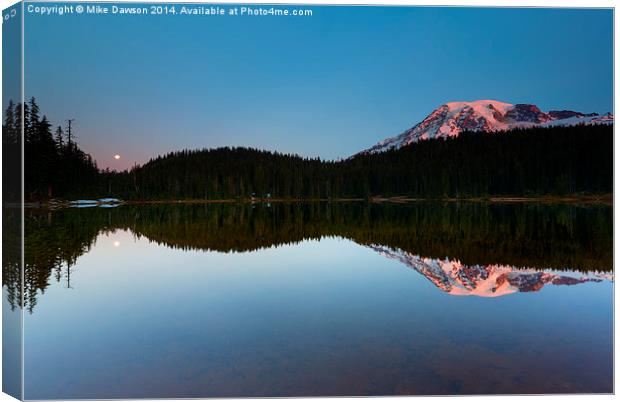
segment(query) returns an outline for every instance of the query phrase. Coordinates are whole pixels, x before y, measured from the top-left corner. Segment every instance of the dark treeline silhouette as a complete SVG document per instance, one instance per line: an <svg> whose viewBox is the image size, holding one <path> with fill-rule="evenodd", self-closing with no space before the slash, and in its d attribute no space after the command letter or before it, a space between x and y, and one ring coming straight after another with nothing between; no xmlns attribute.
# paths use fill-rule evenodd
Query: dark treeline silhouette
<svg viewBox="0 0 620 402"><path fill-rule="evenodd" d="M316 203L230 204L123 206L112 209L96 208L49 210L27 209L25 223L25 281L24 298L27 309L32 312L38 295L46 290L51 280L61 281L71 287L71 273L78 257L89 250L99 234L125 229L159 244L172 248L227 252L243 252L331 236L339 236L363 245L379 245L427 257L458 259L464 264L504 264L518 267L565 269L588 271L611 271L613 258L612 207L599 206L459 203L433 203L381 204L360 202L340 203L314 202ZM18 307L20 298L19 246L3 252L3 285L7 286L9 302ZM20 219L19 209L14 209L5 214L5 227L18 226ZM4 230L4 245L19 244L18 231Z"/></svg>
<svg viewBox="0 0 620 402"><path fill-rule="evenodd" d="M22 110L24 115L25 159L25 199L108 197L143 200L200 200L264 198L311 199L366 198L376 196L406 196L420 198L460 198L494 196L527 196L593 194L610 194L613 190L613 127L609 125L586 125L567 127L533 128L494 133L463 133L455 138L422 141L400 149L376 154L360 154L343 161L327 161L247 148L228 148L180 151L157 157L144 164L122 172L99 170L90 156L79 149L73 134L59 126L54 130L45 116L41 117L34 97L25 106L10 104L6 111L3 127L6 155L18 153Z"/></svg>
<svg viewBox="0 0 620 402"><path fill-rule="evenodd" d="M21 131L15 124L21 125L21 109L15 106L11 100L5 113L2 129L3 185L3 198L5 202L17 203L21 201L21 181L22 183L21 170L22 162L21 158L22 152L22 142Z"/></svg>
<svg viewBox="0 0 620 402"><path fill-rule="evenodd" d="M95 193L100 172L92 158L78 147L69 125L66 130L59 126L54 129L45 115L41 117L39 107L34 97L27 102L15 104L11 101L6 109L2 127L4 152L3 156L10 158L5 164L4 180L8 177L10 183L21 179L16 168L20 163L22 132L23 127L24 155L24 195L27 200L37 200L55 197L78 197ZM19 200L20 194L12 194L21 187L16 184L5 186L4 199Z"/></svg>
<svg viewBox="0 0 620 402"><path fill-rule="evenodd" d="M581 125L579 126L517 129L506 132L490 133L463 133L457 137L444 140L434 140L422 141L399 150L370 156L362 156L344 164L356 174L349 177L360 177L360 184L368 188L368 193L408 194L422 197L426 195L457 197L496 195L563 195L579 193L611 193L613 189L613 126Z"/></svg>
<svg viewBox="0 0 620 402"><path fill-rule="evenodd" d="M156 158L143 165L116 177L116 192L127 199L217 199L258 197L291 198L365 198L375 196L406 196L424 198L454 197L461 198L497 195L514 195L525 196L611 193L613 185L613 128L609 126L583 126L522 129L498 133L464 133L455 138L423 141L401 149L372 155L361 154L344 161L330 162L244 148L225 148L212 150L180 151Z"/></svg>

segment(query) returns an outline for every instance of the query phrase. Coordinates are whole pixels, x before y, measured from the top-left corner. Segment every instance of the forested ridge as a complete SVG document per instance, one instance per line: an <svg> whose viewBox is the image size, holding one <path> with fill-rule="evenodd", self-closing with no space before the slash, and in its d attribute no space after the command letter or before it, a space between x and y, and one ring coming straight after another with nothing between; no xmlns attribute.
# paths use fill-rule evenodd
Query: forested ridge
<svg viewBox="0 0 620 402"><path fill-rule="evenodd" d="M328 199L408 196L418 198L463 198L493 196L545 196L585 194L609 194L613 192L613 125L586 125L566 127L532 128L492 133L465 133L453 138L422 141L400 149L374 154L359 154L346 160L328 161L248 148L226 148L176 151L155 158L140 166L120 172L99 169L91 157L80 149L69 128L58 127L54 130L45 116L41 117L34 97L23 108L25 127L25 184L26 199L114 197L141 200L208 200L266 198L289 199ZM11 103L5 113L3 132L5 155L10 157L18 150L22 107Z"/></svg>

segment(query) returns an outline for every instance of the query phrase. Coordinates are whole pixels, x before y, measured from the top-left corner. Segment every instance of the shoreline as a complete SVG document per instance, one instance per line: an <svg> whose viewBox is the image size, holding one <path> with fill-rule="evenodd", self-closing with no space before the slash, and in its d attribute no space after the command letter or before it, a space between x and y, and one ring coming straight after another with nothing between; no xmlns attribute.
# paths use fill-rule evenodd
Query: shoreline
<svg viewBox="0 0 620 402"><path fill-rule="evenodd" d="M421 198L402 196L385 197L377 196L365 198L283 198L215 199L211 200L199 199L177 200L121 200L117 203L103 202L96 202L87 206L94 207L102 206L113 207L123 205L158 205L175 204L179 205L222 204L254 204L277 203L333 203L364 202L378 204L386 203L395 204L400 204L426 202L451 203L467 202L471 203L512 204L526 203L537 204L599 204L613 206L613 194L605 194L603 195L542 196L531 197L523 196L497 196L457 198L453 197L431 198ZM77 207L70 201L63 200L54 202L48 201L40 201L24 202L24 208L46 208L55 209ZM4 203L4 207L11 208L18 208L20 203Z"/></svg>

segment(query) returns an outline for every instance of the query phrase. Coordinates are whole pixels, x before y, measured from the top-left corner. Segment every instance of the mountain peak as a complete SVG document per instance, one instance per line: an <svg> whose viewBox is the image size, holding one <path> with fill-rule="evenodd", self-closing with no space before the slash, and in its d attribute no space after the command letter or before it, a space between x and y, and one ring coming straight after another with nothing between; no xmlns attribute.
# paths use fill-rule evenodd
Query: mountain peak
<svg viewBox="0 0 620 402"><path fill-rule="evenodd" d="M525 127L555 125L596 124L608 124L613 123L613 114L600 116L595 113L588 114L569 110L553 110L549 112L544 112L537 106L533 104L512 104L495 100L478 100L474 101L459 101L446 103L438 107L419 123L397 136L385 139L361 153L376 153L399 148L423 140L458 136L462 131L481 131L486 132L503 131L519 127Z"/></svg>
<svg viewBox="0 0 620 402"><path fill-rule="evenodd" d="M455 101L446 103L445 106L447 106L451 109L464 108L462 107L483 108L501 110L514 106L508 103L495 100L477 100L475 101Z"/></svg>

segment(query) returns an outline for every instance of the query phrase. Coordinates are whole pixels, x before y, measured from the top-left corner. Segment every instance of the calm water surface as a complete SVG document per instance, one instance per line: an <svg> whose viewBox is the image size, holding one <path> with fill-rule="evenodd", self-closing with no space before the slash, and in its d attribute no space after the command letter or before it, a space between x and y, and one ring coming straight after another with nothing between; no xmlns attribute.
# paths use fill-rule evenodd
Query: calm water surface
<svg viewBox="0 0 620 402"><path fill-rule="evenodd" d="M425 204L403 205L275 205L122 207L106 210L98 209L27 212L26 224L27 262L25 305L25 397L29 399L68 398L266 396L612 392L612 303L613 289L611 207ZM4 298L16 300L14 285L5 279ZM10 261L5 261L5 277L10 277Z"/></svg>

